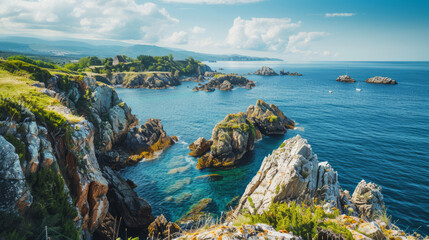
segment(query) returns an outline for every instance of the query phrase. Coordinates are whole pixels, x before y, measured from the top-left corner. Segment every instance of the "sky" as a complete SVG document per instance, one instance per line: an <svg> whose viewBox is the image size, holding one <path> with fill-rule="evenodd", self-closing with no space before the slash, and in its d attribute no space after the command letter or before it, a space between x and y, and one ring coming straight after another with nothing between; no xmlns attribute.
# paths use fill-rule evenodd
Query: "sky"
<svg viewBox="0 0 429 240"><path fill-rule="evenodd" d="M153 0L149 1L133 0L0 0L0 36L25 36L45 39L92 40L111 40L134 44L148 44L207 53L226 54L237 54L266 57L275 57L290 61L326 60L335 61L349 60L356 61L429 61L429 0L362 0L358 1L338 0Z"/></svg>

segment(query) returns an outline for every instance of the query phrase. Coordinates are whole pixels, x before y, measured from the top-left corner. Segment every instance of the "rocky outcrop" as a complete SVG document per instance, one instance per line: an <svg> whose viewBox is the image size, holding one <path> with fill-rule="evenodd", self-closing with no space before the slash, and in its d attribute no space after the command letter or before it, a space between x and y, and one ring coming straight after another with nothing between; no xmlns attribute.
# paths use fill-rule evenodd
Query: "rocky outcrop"
<svg viewBox="0 0 429 240"><path fill-rule="evenodd" d="M216 74L209 82L203 85L194 87L193 91L201 91L203 90L207 92L210 92L217 88L218 89L225 91L231 90L235 87L244 87L248 89L250 89L255 86L254 82L242 76L239 76L235 74Z"/></svg>
<svg viewBox="0 0 429 240"><path fill-rule="evenodd" d="M301 76L303 75L297 72L288 72L290 71L286 72L282 69L280 72L280 75L295 76Z"/></svg>
<svg viewBox="0 0 429 240"><path fill-rule="evenodd" d="M200 229L200 231L188 233L180 236L176 239L230 239L237 240L242 239L263 240L267 239L290 240L297 240L301 239L301 238L282 230L281 231L277 231L271 226L264 224L259 223L254 225L244 224L241 226L235 226L230 222L218 225L214 225L208 229Z"/></svg>
<svg viewBox="0 0 429 240"><path fill-rule="evenodd" d="M262 134L270 136L275 135L282 135L286 133L288 129L294 129L295 122L286 117L282 111L274 104L269 105L265 102L261 100L257 100L257 102L255 106L252 105L248 107L246 114L247 117Z"/></svg>
<svg viewBox="0 0 429 240"><path fill-rule="evenodd" d="M210 73L214 71L207 65L203 64L199 64L198 67L197 71L197 75L201 76L205 76L206 73Z"/></svg>
<svg viewBox="0 0 429 240"><path fill-rule="evenodd" d="M177 139L175 136L171 137L163 130L163 126L161 124L161 120L157 119L148 119L145 124L142 125L138 128L134 128L129 131L123 145L126 150L131 154L128 159L128 163L131 164L141 160L144 158L146 159L150 159L154 157L154 153L160 151L164 150L174 144Z"/></svg>
<svg viewBox="0 0 429 240"><path fill-rule="evenodd" d="M367 183L363 179L357 186L353 193L351 201L353 202L359 211L360 214L364 216L368 219L372 219L376 215L381 213L384 209L384 201L383 196L381 193L381 187L380 187L373 183Z"/></svg>
<svg viewBox="0 0 429 240"><path fill-rule="evenodd" d="M150 206L146 201L139 197L137 195L124 179L123 179L114 171L108 167L103 168L103 175L106 179L108 183L109 189L107 195L109 200L110 206L109 210L112 215L118 217L122 217L123 220L126 226L130 228L145 228L153 221L152 210Z"/></svg>
<svg viewBox="0 0 429 240"><path fill-rule="evenodd" d="M340 76L336 79L336 81L343 82L352 83L356 81L348 75L342 75Z"/></svg>
<svg viewBox="0 0 429 240"><path fill-rule="evenodd" d="M149 234L149 238L152 239L163 239L170 240L174 237L179 235L181 231L180 227L176 224L168 221L167 220L164 216L165 215L160 215L150 224L148 228Z"/></svg>
<svg viewBox="0 0 429 240"><path fill-rule="evenodd" d="M197 169L200 169L213 167L218 168L231 167L237 164L237 161L241 159L246 152L253 150L256 136L256 131L253 125L246 117L244 113L240 113L236 114L230 114L225 117L225 119L218 123L212 131L212 137L213 143L209 153L207 153L198 160Z"/></svg>
<svg viewBox="0 0 429 240"><path fill-rule="evenodd" d="M375 77L369 78L364 81L368 83L383 84L397 84L397 81L390 79L392 78L384 77L377 76Z"/></svg>
<svg viewBox="0 0 429 240"><path fill-rule="evenodd" d="M15 147L10 143L2 136L0 134L0 212L15 213L23 214L28 208L32 203L33 199L30 190L27 186L24 174L20 165L19 156L15 152Z"/></svg>
<svg viewBox="0 0 429 240"><path fill-rule="evenodd" d="M191 156L195 157L199 157L206 153L208 151L209 151L212 144L212 140L208 140L208 142L205 138L201 137L196 140L196 141L189 145L189 149L192 151L188 154Z"/></svg>
<svg viewBox="0 0 429 240"><path fill-rule="evenodd" d="M313 153L310 145L300 136L298 135L293 138L287 140L277 149L263 160L261 167L256 175L248 185L240 200L237 208L235 214L239 213L241 209L248 209L252 213L256 213L260 214L269 207L272 201L277 202L292 200L302 200L317 197L338 208L341 208L339 197L339 185L337 172L333 170L331 166L325 162L319 163L317 156Z"/></svg>
<svg viewBox="0 0 429 240"><path fill-rule="evenodd" d="M258 70L254 73L255 75L272 76L278 75L273 69L266 66L263 66L262 68Z"/></svg>
<svg viewBox="0 0 429 240"><path fill-rule="evenodd" d="M114 85L121 85L126 88L139 88L158 89L162 89L174 86L177 86L181 84L179 80L172 74L168 72L146 72L142 73L118 73L111 75L113 76L106 77L109 82Z"/></svg>

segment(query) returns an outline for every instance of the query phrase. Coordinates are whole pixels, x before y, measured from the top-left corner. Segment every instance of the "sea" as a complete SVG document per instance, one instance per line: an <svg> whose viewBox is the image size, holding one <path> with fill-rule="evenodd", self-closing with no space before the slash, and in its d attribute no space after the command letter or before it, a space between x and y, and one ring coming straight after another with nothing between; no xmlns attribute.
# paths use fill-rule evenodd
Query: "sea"
<svg viewBox="0 0 429 240"><path fill-rule="evenodd" d="M242 195L247 185L259 169L263 159L286 140L299 134L308 140L320 162L327 160L338 173L340 186L352 194L357 184L363 179L381 186L388 214L392 216L392 221L408 233L417 232L429 236L429 62L312 62L295 64L286 62L225 62L205 63L218 72L242 74L257 84L253 89L236 88L231 91L195 92L191 89L199 83L185 81L179 86L160 90L116 88L117 93L131 108L142 124L149 118L161 119L167 134L178 136L179 141L154 160L144 161L120 171L121 177L134 181L137 185L134 191L151 205L154 216L163 214L171 221L175 221L188 212L193 205L206 197L214 200L207 211L218 216L224 211L229 210L226 206L232 199ZM200 137L211 138L213 127L229 113L245 112L250 105L254 105L258 99L278 106L287 116L296 122L296 128L288 131L283 137L265 137L256 142L254 151L245 155L237 168L225 170L208 169L196 170L197 159L189 156L188 145ZM268 76L248 75L263 66L272 67L277 73L281 70L300 73L304 76ZM387 76L397 81L398 85L384 85L365 83L365 79L376 76ZM347 74L355 79L356 83L335 82L337 76ZM222 180L216 181L195 178L206 174L218 174L223 176Z"/></svg>

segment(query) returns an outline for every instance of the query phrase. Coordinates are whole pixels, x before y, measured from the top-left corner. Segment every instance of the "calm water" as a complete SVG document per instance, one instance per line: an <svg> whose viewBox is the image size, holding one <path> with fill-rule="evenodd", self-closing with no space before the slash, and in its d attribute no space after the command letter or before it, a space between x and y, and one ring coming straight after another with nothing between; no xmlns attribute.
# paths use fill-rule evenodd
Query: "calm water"
<svg viewBox="0 0 429 240"><path fill-rule="evenodd" d="M361 178L382 185L386 204L394 222L409 232L417 230L425 235L429 233L429 62L341 62L298 64L289 64L285 62L219 62L208 64L214 69L224 68L223 72L233 72L243 74L253 72L263 65L271 66L278 72L283 69L303 73L303 77L276 76L272 77L247 76L258 85L252 90L238 89L229 92L217 91L211 93L191 91L197 83L187 82L175 88L160 90L134 89L117 89L120 96L131 107L142 123L148 118L159 118L168 134L178 136L181 141L153 161L140 163L121 171L122 177L132 179L138 185L136 192L151 204L154 215L163 214L171 220L176 220L188 211L191 205L206 197L212 198L215 203L210 210L214 212L225 210L225 205L233 198L242 194L247 185L258 170L263 159L284 140L299 134L308 139L320 161L328 161L339 173L341 187L352 192ZM256 143L254 152L245 157L243 165L231 170L207 170L199 171L195 169L197 159L187 156L189 152L187 146L199 137L210 138L213 127L228 114L246 110L249 105L255 104L257 99L276 104L290 118L297 122L297 129L289 131L283 138L265 137ZM364 83L365 78L379 75L388 76L398 81L399 85L377 85ZM214 173L224 176L223 180L214 182L193 179L197 176ZM356 79L358 83L343 83L334 81L338 76L347 72ZM169 174L173 168L181 168L181 172ZM361 92L355 91L361 87Z"/></svg>

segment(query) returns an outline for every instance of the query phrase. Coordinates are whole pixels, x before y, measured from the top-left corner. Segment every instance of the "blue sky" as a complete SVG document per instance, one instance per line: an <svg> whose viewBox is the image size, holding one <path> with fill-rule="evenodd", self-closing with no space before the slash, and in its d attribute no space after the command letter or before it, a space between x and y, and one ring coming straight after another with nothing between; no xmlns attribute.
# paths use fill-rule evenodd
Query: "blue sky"
<svg viewBox="0 0 429 240"><path fill-rule="evenodd" d="M151 44L209 53L230 54L241 54L257 56L276 57L291 61L322 60L429 60L429 0L406 1L364 0L359 1L333 0L156 0L149 1L135 0L13 0L0 0L0 35L8 35L63 39L106 39L134 43Z"/></svg>

